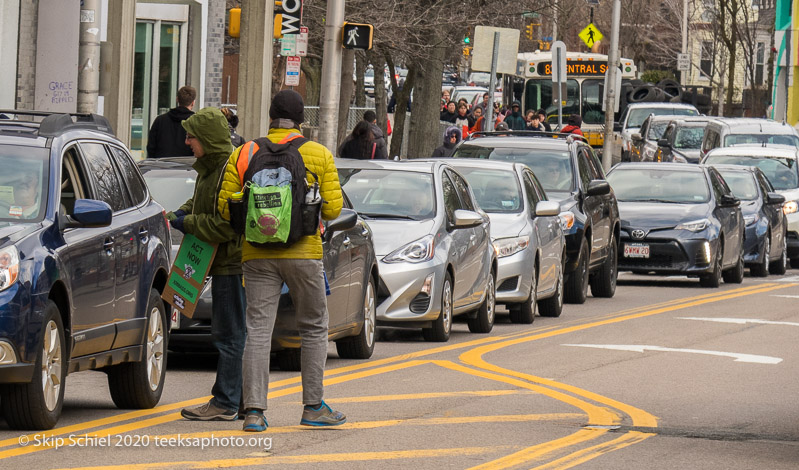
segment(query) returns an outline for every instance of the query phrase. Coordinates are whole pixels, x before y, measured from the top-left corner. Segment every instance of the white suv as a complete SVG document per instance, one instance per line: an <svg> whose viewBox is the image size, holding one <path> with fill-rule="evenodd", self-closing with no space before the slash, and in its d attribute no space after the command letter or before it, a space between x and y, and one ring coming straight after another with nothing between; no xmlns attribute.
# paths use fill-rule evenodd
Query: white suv
<svg viewBox="0 0 799 470"><path fill-rule="evenodd" d="M656 115L675 115L694 116L699 115L697 108L690 104L676 103L663 103L641 102L629 104L621 116L619 122L614 124L613 164L622 161L631 161L632 139L632 134L638 133L642 124L646 118L652 114Z"/></svg>

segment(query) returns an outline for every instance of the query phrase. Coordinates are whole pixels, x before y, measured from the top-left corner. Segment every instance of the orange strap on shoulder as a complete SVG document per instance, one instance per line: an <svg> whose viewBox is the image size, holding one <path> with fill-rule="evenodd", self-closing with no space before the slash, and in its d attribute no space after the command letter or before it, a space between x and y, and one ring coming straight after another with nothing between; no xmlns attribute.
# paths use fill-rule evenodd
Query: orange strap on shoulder
<svg viewBox="0 0 799 470"><path fill-rule="evenodd" d="M243 190L244 184L244 175L249 165L249 161L252 156L259 148L257 144L253 141L249 141L243 145L240 151L236 166L238 174L240 179L240 183Z"/></svg>
<svg viewBox="0 0 799 470"><path fill-rule="evenodd" d="M280 141L279 140L278 144L284 144L289 142L297 138L302 137L302 135L298 133L290 133Z"/></svg>

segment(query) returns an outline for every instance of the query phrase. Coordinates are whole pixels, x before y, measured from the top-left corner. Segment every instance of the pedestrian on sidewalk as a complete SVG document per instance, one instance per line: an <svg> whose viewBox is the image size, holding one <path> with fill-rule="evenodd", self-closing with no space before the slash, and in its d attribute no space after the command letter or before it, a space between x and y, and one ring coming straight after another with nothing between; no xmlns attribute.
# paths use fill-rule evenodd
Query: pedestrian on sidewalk
<svg viewBox="0 0 799 470"><path fill-rule="evenodd" d="M461 139L461 130L454 126L450 126L445 130L443 145L435 149L432 155L432 158L451 158L457 145Z"/></svg>
<svg viewBox="0 0 799 470"><path fill-rule="evenodd" d="M148 140L146 149L148 158L172 157L177 156L192 156L192 150L186 143L186 132L180 123L192 116L197 93L192 86L184 86L177 91L177 107L170 109L167 113L157 116L153 122L148 134Z"/></svg>

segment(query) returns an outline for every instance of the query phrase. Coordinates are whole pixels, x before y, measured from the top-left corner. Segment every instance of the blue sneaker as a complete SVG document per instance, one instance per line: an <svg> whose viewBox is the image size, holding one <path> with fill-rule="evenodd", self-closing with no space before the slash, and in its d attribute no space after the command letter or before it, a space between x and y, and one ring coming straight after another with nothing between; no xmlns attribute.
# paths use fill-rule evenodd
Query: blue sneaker
<svg viewBox="0 0 799 470"><path fill-rule="evenodd" d="M337 426L346 423L346 417L343 413L332 410L323 400L321 404L317 409L307 405L304 408L300 425L313 426Z"/></svg>
<svg viewBox="0 0 799 470"><path fill-rule="evenodd" d="M244 420L243 431L250 432L262 432L266 430L268 426L267 422L262 411L258 410L249 410L246 415Z"/></svg>

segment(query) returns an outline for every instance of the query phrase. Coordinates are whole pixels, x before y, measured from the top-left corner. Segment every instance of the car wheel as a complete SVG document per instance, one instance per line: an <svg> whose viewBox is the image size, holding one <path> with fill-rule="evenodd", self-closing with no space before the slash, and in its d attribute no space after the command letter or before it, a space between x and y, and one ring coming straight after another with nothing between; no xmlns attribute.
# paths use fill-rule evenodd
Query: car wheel
<svg viewBox="0 0 799 470"><path fill-rule="evenodd" d="M278 351L275 358L279 368L284 371L301 371L301 348L290 348Z"/></svg>
<svg viewBox="0 0 799 470"><path fill-rule="evenodd" d="M553 296L538 301L539 315L546 317L558 317L561 315L564 301L564 282L563 269L561 269L558 276L556 291ZM566 260L564 252L562 259Z"/></svg>
<svg viewBox="0 0 799 470"><path fill-rule="evenodd" d="M720 248L718 252L717 256L714 262L714 268L711 273L705 274L700 276L700 284L702 287L715 288L719 287L721 283L722 272L722 268L723 248Z"/></svg>
<svg viewBox="0 0 799 470"><path fill-rule="evenodd" d="M493 328L495 316L495 285L494 272L489 273L485 299L474 317L468 317L467 322L470 332L475 333L489 333Z"/></svg>
<svg viewBox="0 0 799 470"><path fill-rule="evenodd" d="M147 319L143 357L140 362L120 364L107 369L109 388L112 399L118 408L142 409L154 407L160 399L163 389L166 370L167 328L165 308L157 290L151 288L147 309Z"/></svg>
<svg viewBox="0 0 799 470"><path fill-rule="evenodd" d="M723 272L723 278L725 283L739 284L743 282L745 269L744 267L743 252L741 252L739 256L738 260L735 266Z"/></svg>
<svg viewBox="0 0 799 470"><path fill-rule="evenodd" d="M770 260L770 234L766 234L764 242L764 251L762 259L762 262L752 266L750 269L750 273L754 276L759 277L764 277L768 276L769 272Z"/></svg>
<svg viewBox="0 0 799 470"><path fill-rule="evenodd" d="M448 341L451 332L453 309L452 277L447 273L442 286L441 301L441 310L439 316L433 323L432 327L422 329L423 336L426 341L435 342L444 342Z"/></svg>
<svg viewBox="0 0 799 470"><path fill-rule="evenodd" d="M35 363L33 379L29 384L7 384L3 386L0 398L0 405L8 425L13 429L38 430L52 429L56 424L62 411L64 392L64 385L67 369L67 352L64 329L58 307L52 300L48 300L44 312L42 339Z"/></svg>
<svg viewBox="0 0 799 470"><path fill-rule="evenodd" d="M589 276L588 267L590 253L589 255L588 243L586 239L583 239L580 248L577 268L570 275L565 287L565 299L566 303L575 304L583 304L587 296Z"/></svg>
<svg viewBox="0 0 799 470"><path fill-rule="evenodd" d="M618 269L617 271L618 261L618 246L616 242L615 234L611 236L608 256L600 269L595 275L590 278L591 292L594 297L612 298L614 296L617 283Z"/></svg>
<svg viewBox="0 0 799 470"><path fill-rule="evenodd" d="M790 261L790 267L793 269L799 269L799 258L791 258Z"/></svg>
<svg viewBox="0 0 799 470"><path fill-rule="evenodd" d="M336 341L336 346L339 357L345 359L369 359L372 355L374 350L376 335L376 308L374 282L370 275L369 279L365 287L363 307L363 322L361 330L358 335L349 337Z"/></svg>
<svg viewBox="0 0 799 470"><path fill-rule="evenodd" d="M788 261L787 254L787 238L783 236L783 241L781 253L780 257L769 265L769 273L776 275L782 275L786 274Z"/></svg>
<svg viewBox="0 0 799 470"><path fill-rule="evenodd" d="M531 288L530 293L526 301L511 307L509 311L510 320L512 323L525 324L531 324L534 322L537 300L537 268L534 267L534 270L531 282Z"/></svg>

